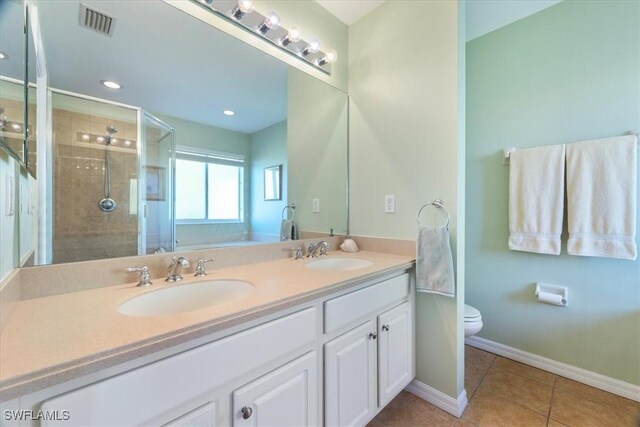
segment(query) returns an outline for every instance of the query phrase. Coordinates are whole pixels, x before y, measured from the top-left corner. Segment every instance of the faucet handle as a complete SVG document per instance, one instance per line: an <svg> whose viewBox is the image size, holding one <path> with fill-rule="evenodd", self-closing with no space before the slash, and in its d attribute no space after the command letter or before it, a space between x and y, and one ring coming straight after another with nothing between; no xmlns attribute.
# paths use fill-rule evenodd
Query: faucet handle
<svg viewBox="0 0 640 427"><path fill-rule="evenodd" d="M322 241L320 247L320 256L327 256L327 251L330 246L331 246L328 242L324 241Z"/></svg>
<svg viewBox="0 0 640 427"><path fill-rule="evenodd" d="M147 287L153 284L150 279L149 269L147 265L142 267L131 267L125 268L125 272L140 272L139 279L139 283L136 285L139 287Z"/></svg>
<svg viewBox="0 0 640 427"><path fill-rule="evenodd" d="M296 247L289 248L293 251L294 251L294 259L296 260L303 259L302 251L302 247L298 246Z"/></svg>
<svg viewBox="0 0 640 427"><path fill-rule="evenodd" d="M211 262L215 261L215 258L212 257L208 259L199 259L197 262L195 277L202 277L207 275L206 270L205 264Z"/></svg>

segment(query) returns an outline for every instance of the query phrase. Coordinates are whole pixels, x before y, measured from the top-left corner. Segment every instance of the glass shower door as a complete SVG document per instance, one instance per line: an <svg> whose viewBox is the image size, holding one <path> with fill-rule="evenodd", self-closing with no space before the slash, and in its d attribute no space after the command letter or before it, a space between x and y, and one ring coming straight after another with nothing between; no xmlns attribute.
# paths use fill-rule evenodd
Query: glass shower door
<svg viewBox="0 0 640 427"><path fill-rule="evenodd" d="M174 188L175 138L175 129L153 116L143 111L141 119L142 125L141 129L143 145L141 149L141 180L139 188L143 189L141 200L144 216L139 252L145 254L168 252L175 250L175 229Z"/></svg>

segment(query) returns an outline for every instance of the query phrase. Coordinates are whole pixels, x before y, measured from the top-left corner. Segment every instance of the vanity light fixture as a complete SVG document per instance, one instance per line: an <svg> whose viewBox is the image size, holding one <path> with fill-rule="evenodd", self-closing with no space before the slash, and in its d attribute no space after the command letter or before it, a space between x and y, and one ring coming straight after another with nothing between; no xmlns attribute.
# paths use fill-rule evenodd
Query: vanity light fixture
<svg viewBox="0 0 640 427"><path fill-rule="evenodd" d="M338 56L336 51L332 49L327 51L324 57L320 58L317 62L320 66L327 64L331 64L335 62L336 61Z"/></svg>
<svg viewBox="0 0 640 427"><path fill-rule="evenodd" d="M290 27L287 34L279 40L279 44L285 47L292 43L296 43L301 40L301 34L302 32L300 27L294 25Z"/></svg>
<svg viewBox="0 0 640 427"><path fill-rule="evenodd" d="M190 0L208 11L258 37L263 41L269 43L275 47L325 73L331 75L332 64L337 61L338 55L333 50L325 51L321 50L318 39L302 40L300 27L293 25L289 29L281 25L281 20L277 13L273 11L263 15L260 11L255 10L255 1L247 0L222 1L206 0Z"/></svg>
<svg viewBox="0 0 640 427"><path fill-rule="evenodd" d="M235 111L231 110L223 110L223 114L227 116L234 116L236 114Z"/></svg>
<svg viewBox="0 0 640 427"><path fill-rule="evenodd" d="M251 13L255 8L255 6L251 0L238 0L237 5L231 10L231 15L235 20L239 21L247 14Z"/></svg>
<svg viewBox="0 0 640 427"><path fill-rule="evenodd" d="M116 89L120 89L123 87L118 83L113 81L107 80L101 80L100 83L104 86L108 88L118 90Z"/></svg>
<svg viewBox="0 0 640 427"><path fill-rule="evenodd" d="M320 43L318 39L314 38L309 41L306 47L302 49L301 54L301 55L305 57L311 54L316 53L320 50L319 49Z"/></svg>
<svg viewBox="0 0 640 427"><path fill-rule="evenodd" d="M277 29L280 25L280 17L274 12L268 13L263 21L258 28L258 30L261 34L265 35L268 31Z"/></svg>
<svg viewBox="0 0 640 427"><path fill-rule="evenodd" d="M5 53L0 51L0 60L7 59L9 59L9 55L8 55Z"/></svg>

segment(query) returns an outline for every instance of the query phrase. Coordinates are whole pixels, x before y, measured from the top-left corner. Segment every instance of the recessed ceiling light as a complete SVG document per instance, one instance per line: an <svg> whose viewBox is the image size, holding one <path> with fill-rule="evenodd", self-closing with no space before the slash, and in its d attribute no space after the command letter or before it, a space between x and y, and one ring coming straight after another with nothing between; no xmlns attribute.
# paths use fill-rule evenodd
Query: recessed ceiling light
<svg viewBox="0 0 640 427"><path fill-rule="evenodd" d="M225 110L224 109L223 114L229 116L234 116L236 114L235 111L231 110Z"/></svg>
<svg viewBox="0 0 640 427"><path fill-rule="evenodd" d="M116 82L107 80L101 80L100 83L106 87L112 89L121 89L122 86Z"/></svg>
<svg viewBox="0 0 640 427"><path fill-rule="evenodd" d="M0 51L0 60L5 59L9 59L9 55L8 55L5 53Z"/></svg>

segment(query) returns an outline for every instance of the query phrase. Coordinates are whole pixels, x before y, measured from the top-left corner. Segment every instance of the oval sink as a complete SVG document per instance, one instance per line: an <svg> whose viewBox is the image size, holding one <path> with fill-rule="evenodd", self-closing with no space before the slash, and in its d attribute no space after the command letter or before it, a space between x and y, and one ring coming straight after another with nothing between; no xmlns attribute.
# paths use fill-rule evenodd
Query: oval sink
<svg viewBox="0 0 640 427"><path fill-rule="evenodd" d="M252 292L255 288L251 284L243 281L229 280L212 280L181 285L176 285L156 291L149 292L127 300L118 307L118 311L123 314L133 316L161 316L188 312L211 307L231 302Z"/></svg>
<svg viewBox="0 0 640 427"><path fill-rule="evenodd" d="M324 258L312 261L305 264L306 268L318 270L338 270L343 271L361 269L373 265L373 262L366 259L356 258Z"/></svg>

